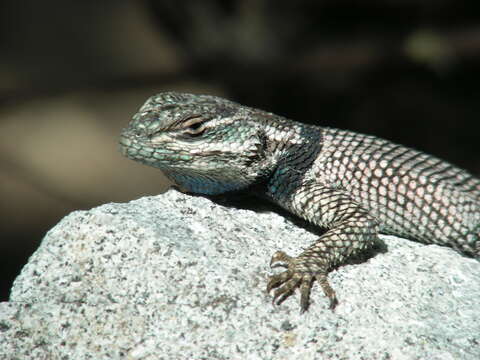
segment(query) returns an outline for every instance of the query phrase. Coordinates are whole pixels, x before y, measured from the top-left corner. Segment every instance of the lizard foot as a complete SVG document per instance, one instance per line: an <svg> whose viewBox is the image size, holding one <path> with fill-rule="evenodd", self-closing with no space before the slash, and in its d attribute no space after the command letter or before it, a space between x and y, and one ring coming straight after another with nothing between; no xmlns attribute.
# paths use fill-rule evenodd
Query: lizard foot
<svg viewBox="0 0 480 360"><path fill-rule="evenodd" d="M272 303L279 305L291 295L296 288L300 288L301 299L300 300L301 314L308 309L310 293L313 282L316 278L325 294L330 300L330 309L334 309L338 302L336 298L335 292L328 283L326 272L315 269L311 269L311 267L318 268L318 265L312 265L302 257L292 257L281 251L277 251L272 257L270 264L271 267L285 267L288 269L282 273L270 276L267 285L267 293L276 288L273 298Z"/></svg>

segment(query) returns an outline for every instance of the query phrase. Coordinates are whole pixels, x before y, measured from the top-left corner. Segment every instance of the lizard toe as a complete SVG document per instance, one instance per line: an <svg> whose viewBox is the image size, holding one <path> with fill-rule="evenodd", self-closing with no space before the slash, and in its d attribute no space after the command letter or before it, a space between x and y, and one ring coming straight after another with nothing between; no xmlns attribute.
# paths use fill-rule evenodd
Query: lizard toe
<svg viewBox="0 0 480 360"><path fill-rule="evenodd" d="M300 305L301 309L300 312L303 313L308 310L309 305L310 293L313 281L314 281L314 276L310 274L305 274L302 279L300 286L300 295L301 293Z"/></svg>
<svg viewBox="0 0 480 360"><path fill-rule="evenodd" d="M277 274L270 276L269 275L269 280L267 284L267 292L270 292L271 290L280 286L289 280L292 276L292 275L287 269L287 271Z"/></svg>
<svg viewBox="0 0 480 360"><path fill-rule="evenodd" d="M315 277L318 282L320 285L325 295L329 298L330 302L329 308L333 311L338 303L338 302L335 291L333 289L330 285L328 281L327 276L326 274L320 274Z"/></svg>
<svg viewBox="0 0 480 360"><path fill-rule="evenodd" d="M275 290L274 295L272 301L273 304L280 305L284 301L291 295L293 294L294 290L298 287L302 280L302 275L298 273L293 273L287 281L282 284L282 286Z"/></svg>

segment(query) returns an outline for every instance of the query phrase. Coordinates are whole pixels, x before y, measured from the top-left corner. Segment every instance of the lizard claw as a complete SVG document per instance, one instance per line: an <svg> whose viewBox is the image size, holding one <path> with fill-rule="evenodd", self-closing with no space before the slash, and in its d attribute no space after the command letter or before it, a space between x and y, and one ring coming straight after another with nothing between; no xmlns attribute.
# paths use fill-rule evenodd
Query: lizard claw
<svg viewBox="0 0 480 360"><path fill-rule="evenodd" d="M300 303L301 313L305 312L309 306L310 293L313 281L317 279L325 294L330 300L330 309L334 309L338 302L335 295L335 291L329 285L326 274L310 271L302 264L300 258L294 258L281 251L277 251L272 257L270 264L271 268L280 266L288 268L284 272L270 276L267 285L267 292L270 292L272 289L277 288L273 295L272 304L280 305L284 301L293 294L296 288L300 288Z"/></svg>

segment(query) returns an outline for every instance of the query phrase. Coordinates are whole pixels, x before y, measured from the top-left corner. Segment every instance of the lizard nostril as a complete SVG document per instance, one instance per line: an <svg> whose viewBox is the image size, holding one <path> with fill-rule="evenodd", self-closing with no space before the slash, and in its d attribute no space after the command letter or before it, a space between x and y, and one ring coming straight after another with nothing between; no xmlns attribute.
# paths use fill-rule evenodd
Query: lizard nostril
<svg viewBox="0 0 480 360"><path fill-rule="evenodd" d="M144 134L144 130L139 128L135 128L132 132L135 137L138 138L142 137Z"/></svg>

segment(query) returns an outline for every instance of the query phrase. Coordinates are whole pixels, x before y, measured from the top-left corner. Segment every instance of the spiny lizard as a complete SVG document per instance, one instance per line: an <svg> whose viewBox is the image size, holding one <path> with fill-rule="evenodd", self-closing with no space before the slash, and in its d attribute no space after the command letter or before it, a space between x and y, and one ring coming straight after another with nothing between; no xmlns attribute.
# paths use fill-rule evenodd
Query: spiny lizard
<svg viewBox="0 0 480 360"><path fill-rule="evenodd" d="M280 303L296 289L300 288L302 313L308 308L311 285L314 280L319 282L333 309L337 302L336 296L327 279L328 271L349 257L371 246L380 232L452 247L469 256L480 257L480 181L469 173L437 158L376 137L337 129L303 124L260 110L243 106L231 101L213 96L166 92L151 97L140 109L121 136L120 144L124 155L139 162L159 168L175 183L189 192L213 195L242 189L256 191L255 195L265 197L296 215L327 230L318 240L295 258L277 250L271 260L271 266L286 266L286 271L269 277L267 292L275 288L273 302Z"/></svg>

